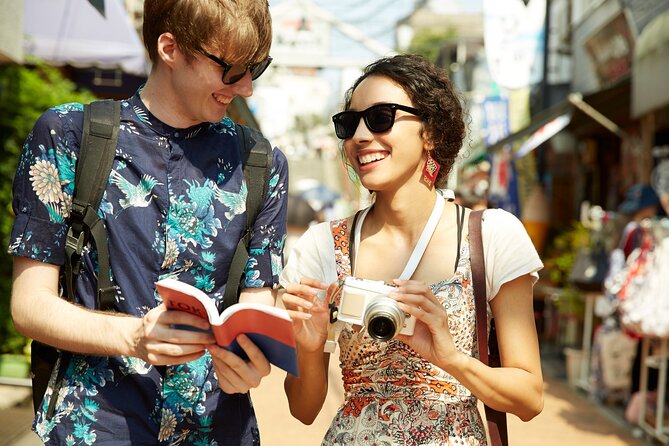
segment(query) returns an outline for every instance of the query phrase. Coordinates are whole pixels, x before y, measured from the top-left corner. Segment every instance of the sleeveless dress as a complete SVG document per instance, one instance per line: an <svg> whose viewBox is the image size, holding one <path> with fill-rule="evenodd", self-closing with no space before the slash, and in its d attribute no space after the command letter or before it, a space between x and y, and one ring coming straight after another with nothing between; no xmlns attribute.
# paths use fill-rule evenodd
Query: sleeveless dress
<svg viewBox="0 0 669 446"><path fill-rule="evenodd" d="M357 331L349 324L345 324L339 337L340 363L344 383L345 399L324 438L322 445L420 445L479 446L486 445L486 435L483 422L477 409L477 399L451 375L420 357L408 345L399 341L379 342L372 339L364 329ZM469 243L466 237L462 244L455 275L430 286L432 290L449 314L449 324L456 348L471 356L478 357L476 334L475 305L469 256ZM351 273L348 238L349 231L346 219L330 222L335 248L337 274L340 280Z"/></svg>

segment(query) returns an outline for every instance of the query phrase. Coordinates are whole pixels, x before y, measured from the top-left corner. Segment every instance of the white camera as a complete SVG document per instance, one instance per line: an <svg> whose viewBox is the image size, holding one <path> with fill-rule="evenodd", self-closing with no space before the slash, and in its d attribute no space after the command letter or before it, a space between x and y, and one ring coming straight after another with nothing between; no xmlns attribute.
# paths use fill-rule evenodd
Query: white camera
<svg viewBox="0 0 669 446"><path fill-rule="evenodd" d="M371 337L380 341L387 341L399 334L413 335L416 319L400 310L395 300L387 296L396 288L381 281L375 281L350 277L346 277L343 284L340 305L338 310L337 319L349 323L365 326Z"/></svg>

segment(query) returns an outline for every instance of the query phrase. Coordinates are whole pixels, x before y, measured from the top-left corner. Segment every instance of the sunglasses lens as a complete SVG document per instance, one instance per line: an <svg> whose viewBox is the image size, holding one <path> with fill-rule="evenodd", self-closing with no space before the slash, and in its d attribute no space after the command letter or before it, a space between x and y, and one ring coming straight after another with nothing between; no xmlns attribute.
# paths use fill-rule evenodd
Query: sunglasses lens
<svg viewBox="0 0 669 446"><path fill-rule="evenodd" d="M384 132L390 129L394 123L395 112L393 108L387 105L381 104L368 109L365 114L365 121L370 131L377 133Z"/></svg>
<svg viewBox="0 0 669 446"><path fill-rule="evenodd" d="M350 111L347 111L336 114L333 118L333 120L335 127L335 132L338 138L343 139L347 139L353 136L354 134L360 119L360 115L358 112Z"/></svg>
<svg viewBox="0 0 669 446"><path fill-rule="evenodd" d="M272 57L268 57L268 58L261 62L250 67L251 77L252 75L252 80L255 80L261 76L268 67L272 61Z"/></svg>
<svg viewBox="0 0 669 446"><path fill-rule="evenodd" d="M248 67L244 65L231 65L223 77L223 82L228 85L236 83L246 75L247 70L249 70L251 74L252 80L255 80L262 75L272 61L272 57L269 57L261 62Z"/></svg>
<svg viewBox="0 0 669 446"><path fill-rule="evenodd" d="M247 69L247 67L243 65L232 65L224 75L223 78L223 83L228 85L233 84L237 82L245 76Z"/></svg>

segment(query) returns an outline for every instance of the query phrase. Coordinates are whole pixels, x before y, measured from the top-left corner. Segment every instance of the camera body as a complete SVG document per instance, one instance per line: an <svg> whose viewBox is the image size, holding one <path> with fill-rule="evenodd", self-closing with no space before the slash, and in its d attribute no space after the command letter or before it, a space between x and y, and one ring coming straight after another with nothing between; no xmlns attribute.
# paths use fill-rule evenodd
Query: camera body
<svg viewBox="0 0 669 446"><path fill-rule="evenodd" d="M380 341L387 341L399 334L413 335L416 319L403 312L392 298L388 297L389 292L395 291L395 287L388 285L383 282L357 278L348 276L344 279L337 319L349 323L365 326L371 337Z"/></svg>

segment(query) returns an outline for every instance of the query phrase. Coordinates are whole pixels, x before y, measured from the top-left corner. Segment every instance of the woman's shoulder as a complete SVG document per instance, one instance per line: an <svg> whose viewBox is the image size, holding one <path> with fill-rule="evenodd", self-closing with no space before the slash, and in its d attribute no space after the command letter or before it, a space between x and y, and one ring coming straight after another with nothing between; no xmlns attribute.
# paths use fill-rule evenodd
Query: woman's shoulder
<svg viewBox="0 0 669 446"><path fill-rule="evenodd" d="M500 256L515 255L522 252L527 253L532 252L536 252L528 232L522 222L514 214L502 209L488 209L484 211L482 226L482 234L484 249L491 252L497 252Z"/></svg>
<svg viewBox="0 0 669 446"><path fill-rule="evenodd" d="M491 208L484 211L482 219L482 231L492 234L503 233L508 235L509 231L520 231L525 232L522 222L513 214L503 209Z"/></svg>

